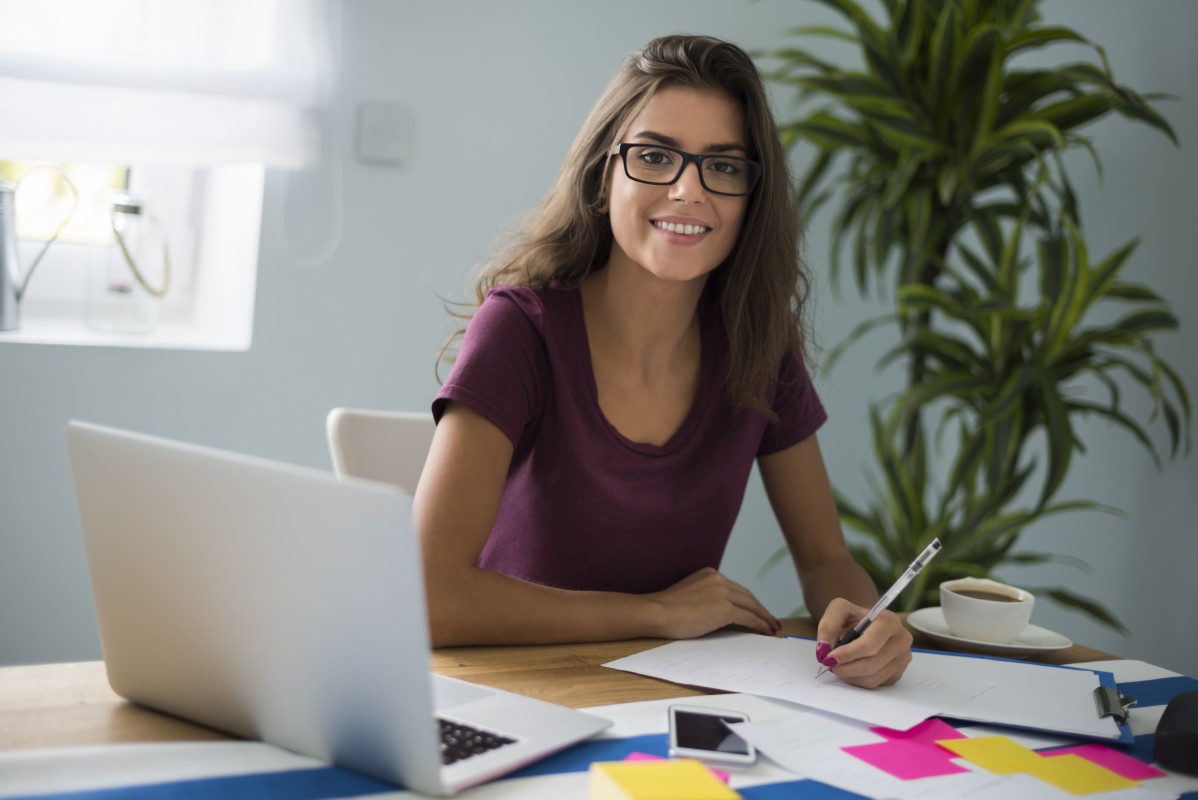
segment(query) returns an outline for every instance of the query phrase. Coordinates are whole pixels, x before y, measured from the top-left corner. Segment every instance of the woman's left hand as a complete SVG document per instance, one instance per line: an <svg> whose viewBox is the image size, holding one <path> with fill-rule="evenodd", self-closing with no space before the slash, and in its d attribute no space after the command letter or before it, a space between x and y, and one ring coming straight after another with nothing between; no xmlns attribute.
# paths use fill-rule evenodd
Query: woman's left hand
<svg viewBox="0 0 1198 800"><path fill-rule="evenodd" d="M913 638L898 616L886 610L873 620L858 639L839 648L834 645L869 611L842 598L836 598L830 602L819 622L817 637L817 658L839 677L846 682L867 688L893 684L901 677L912 658L911 649Z"/></svg>

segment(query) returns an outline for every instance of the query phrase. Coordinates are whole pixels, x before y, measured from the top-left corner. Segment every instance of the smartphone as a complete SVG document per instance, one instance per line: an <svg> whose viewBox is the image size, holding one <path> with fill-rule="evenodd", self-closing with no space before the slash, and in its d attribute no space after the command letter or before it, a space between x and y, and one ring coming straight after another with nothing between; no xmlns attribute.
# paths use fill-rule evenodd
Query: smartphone
<svg viewBox="0 0 1198 800"><path fill-rule="evenodd" d="M669 705L669 754L674 757L699 759L727 766L752 766L757 758L756 750L752 745L728 728L728 724L749 721L748 715L737 711L679 704Z"/></svg>

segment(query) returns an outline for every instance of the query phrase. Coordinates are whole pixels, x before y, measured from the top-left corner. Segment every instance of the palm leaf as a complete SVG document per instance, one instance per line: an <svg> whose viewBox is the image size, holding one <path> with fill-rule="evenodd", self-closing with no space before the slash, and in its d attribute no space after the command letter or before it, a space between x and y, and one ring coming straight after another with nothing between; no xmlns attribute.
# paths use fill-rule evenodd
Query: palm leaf
<svg viewBox="0 0 1198 800"><path fill-rule="evenodd" d="M1013 36L1006 42L1007 55L1013 55L1025 49L1037 48L1061 42L1067 42L1088 43L1086 39L1071 29L1060 27L1050 27L1023 31Z"/></svg>
<svg viewBox="0 0 1198 800"><path fill-rule="evenodd" d="M1130 631L1106 606L1091 599L1083 597L1063 587L1053 587L1049 588L1032 588L1028 590L1035 596L1047 596L1063 607L1084 612L1090 617L1100 623L1121 633L1126 636L1130 635Z"/></svg>

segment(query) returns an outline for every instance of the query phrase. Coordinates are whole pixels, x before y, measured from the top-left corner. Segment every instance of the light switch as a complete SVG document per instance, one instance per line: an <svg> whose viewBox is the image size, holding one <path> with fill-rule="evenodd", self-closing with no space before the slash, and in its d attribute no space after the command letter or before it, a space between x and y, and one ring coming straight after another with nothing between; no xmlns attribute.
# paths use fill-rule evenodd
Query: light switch
<svg viewBox="0 0 1198 800"><path fill-rule="evenodd" d="M397 103L362 103L359 107L357 145L357 155L360 161L396 166L404 164L412 158L414 116L407 106Z"/></svg>

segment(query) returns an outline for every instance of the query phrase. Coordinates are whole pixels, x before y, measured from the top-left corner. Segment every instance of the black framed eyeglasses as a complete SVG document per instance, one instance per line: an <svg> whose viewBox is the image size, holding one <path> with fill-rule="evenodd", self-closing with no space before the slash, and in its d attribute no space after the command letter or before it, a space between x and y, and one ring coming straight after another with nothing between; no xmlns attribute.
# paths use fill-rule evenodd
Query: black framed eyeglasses
<svg viewBox="0 0 1198 800"><path fill-rule="evenodd" d="M612 151L621 157L627 177L638 182L657 185L670 185L678 180L689 163L695 162L703 188L715 194L730 196L743 196L751 193L762 175L762 164L746 158L719 154L693 154L665 145L621 143Z"/></svg>

